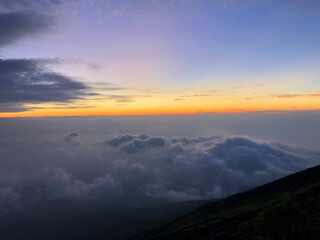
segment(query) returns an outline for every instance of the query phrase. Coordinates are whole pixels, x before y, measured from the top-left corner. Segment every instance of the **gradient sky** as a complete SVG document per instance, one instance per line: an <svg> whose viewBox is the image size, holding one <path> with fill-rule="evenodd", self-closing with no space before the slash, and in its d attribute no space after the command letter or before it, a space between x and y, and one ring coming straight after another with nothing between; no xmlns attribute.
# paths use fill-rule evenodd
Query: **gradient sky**
<svg viewBox="0 0 320 240"><path fill-rule="evenodd" d="M320 1L280 0L251 0L196 0L88 0L68 1L50 0L44 1L0 0L0 25L4 30L0 39L0 81L5 82L0 87L0 117L15 116L117 115L168 114L225 113L256 111L295 111L320 109ZM15 19L18 13L27 14L31 24L28 28L22 26L23 22L6 20L9 14ZM17 70L18 60L24 59L23 64L30 64L23 70ZM9 73L5 72L9 63L13 65ZM30 20L31 13L41 16ZM28 93L30 86L38 88L32 88L32 96ZM22 30L17 33L20 23ZM13 80L18 76L19 80ZM61 89L73 85L69 88Z"/></svg>

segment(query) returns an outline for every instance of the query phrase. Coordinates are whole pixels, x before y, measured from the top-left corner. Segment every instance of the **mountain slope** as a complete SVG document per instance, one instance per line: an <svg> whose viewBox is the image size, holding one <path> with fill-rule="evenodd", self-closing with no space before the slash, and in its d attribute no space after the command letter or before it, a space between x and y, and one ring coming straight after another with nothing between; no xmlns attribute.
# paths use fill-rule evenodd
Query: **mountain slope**
<svg viewBox="0 0 320 240"><path fill-rule="evenodd" d="M288 176L256 188L247 192L237 194L222 200L207 204L192 212L171 222L163 227L148 233L138 238L140 240L177 240L234 239L320 239L320 165Z"/></svg>
<svg viewBox="0 0 320 240"><path fill-rule="evenodd" d="M0 239L13 240L28 239L32 240L45 239L49 240L54 239L70 239L85 240L89 239L100 240L98 239L109 240L126 239L132 236L136 236L148 230L153 229L169 222L176 218L194 210L209 201L190 201L179 203L169 204L161 206L145 208L141 208L129 206L113 205L109 206L108 204L98 207L93 205L88 207L88 203L83 205L72 202L61 202L60 204L56 201L53 208L50 204L40 204L14 212L9 213L4 216L0 216Z"/></svg>

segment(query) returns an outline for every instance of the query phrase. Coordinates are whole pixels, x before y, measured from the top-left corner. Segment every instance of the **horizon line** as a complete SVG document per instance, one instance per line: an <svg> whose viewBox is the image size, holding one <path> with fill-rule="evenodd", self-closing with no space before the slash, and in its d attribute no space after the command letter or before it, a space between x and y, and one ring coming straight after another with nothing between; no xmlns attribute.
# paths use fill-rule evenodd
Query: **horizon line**
<svg viewBox="0 0 320 240"><path fill-rule="evenodd" d="M145 116L181 116L186 115L184 116L215 115L223 115L244 114L250 114L259 113L264 114L271 113L293 113L314 112L320 112L320 109L308 109L304 110L254 110L232 111L219 111L208 112L186 113L168 113L160 114L162 113L156 114L114 114L116 115L110 114L103 114L81 115L53 115L31 116L0 116L0 119L15 118L45 118L66 117L129 117L140 116L138 117Z"/></svg>

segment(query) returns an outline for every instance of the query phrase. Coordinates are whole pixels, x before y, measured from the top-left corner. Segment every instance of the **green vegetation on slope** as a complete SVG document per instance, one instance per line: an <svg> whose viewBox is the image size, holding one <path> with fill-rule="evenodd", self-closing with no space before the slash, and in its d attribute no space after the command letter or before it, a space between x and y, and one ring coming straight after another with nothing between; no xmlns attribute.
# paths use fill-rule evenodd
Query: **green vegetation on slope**
<svg viewBox="0 0 320 240"><path fill-rule="evenodd" d="M140 240L198 240L212 239L214 240L237 239L274 240L289 239L309 240L316 239L320 239L320 166L318 166L283 178L244 193L237 194L222 200L204 205L190 214L179 218L161 228L148 233L138 238Z"/></svg>

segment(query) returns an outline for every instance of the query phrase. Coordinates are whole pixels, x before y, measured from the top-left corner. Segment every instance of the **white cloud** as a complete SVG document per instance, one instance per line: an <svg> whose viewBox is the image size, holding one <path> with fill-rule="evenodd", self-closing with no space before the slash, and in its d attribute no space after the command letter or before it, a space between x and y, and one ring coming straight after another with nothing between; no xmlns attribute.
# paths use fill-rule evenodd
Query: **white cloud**
<svg viewBox="0 0 320 240"><path fill-rule="evenodd" d="M57 135L22 137L17 140L14 136L2 142L0 186L1 203L4 207L0 209L3 214L9 209L17 209L29 204L33 204L39 201L65 200L70 201L95 201L107 203L116 202L130 204L158 201L181 201L185 200L219 198L240 192L314 165L318 164L320 160L320 153L291 147L271 142L263 142L241 137L215 137L191 139L183 137L169 138L144 135L128 135L110 136L105 140L101 140L96 136L79 135L76 130L66 135L62 133ZM79 145L70 145L64 138L71 135L76 135Z"/></svg>

